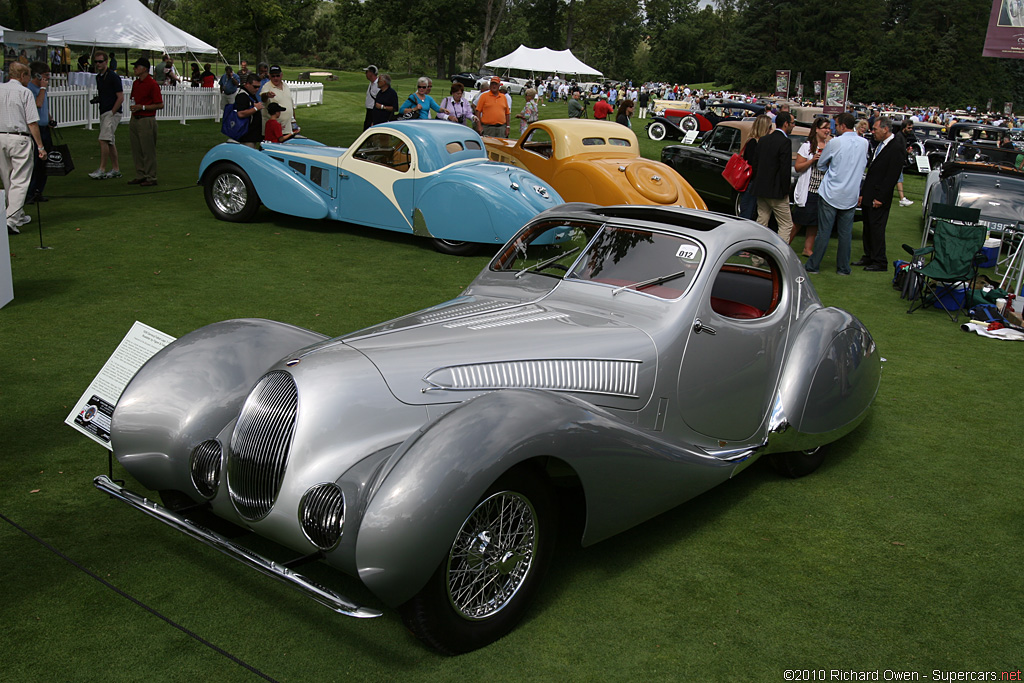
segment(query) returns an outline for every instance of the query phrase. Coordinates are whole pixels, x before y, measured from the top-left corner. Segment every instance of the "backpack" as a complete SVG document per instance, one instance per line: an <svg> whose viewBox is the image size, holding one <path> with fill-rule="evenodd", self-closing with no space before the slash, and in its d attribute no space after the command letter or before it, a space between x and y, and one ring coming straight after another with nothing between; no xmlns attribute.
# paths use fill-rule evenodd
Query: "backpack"
<svg viewBox="0 0 1024 683"><path fill-rule="evenodd" d="M225 105L222 118L222 125L221 132L228 137L237 141L247 133L250 123L252 117L239 117L234 103ZM254 106L256 101L249 97Z"/></svg>

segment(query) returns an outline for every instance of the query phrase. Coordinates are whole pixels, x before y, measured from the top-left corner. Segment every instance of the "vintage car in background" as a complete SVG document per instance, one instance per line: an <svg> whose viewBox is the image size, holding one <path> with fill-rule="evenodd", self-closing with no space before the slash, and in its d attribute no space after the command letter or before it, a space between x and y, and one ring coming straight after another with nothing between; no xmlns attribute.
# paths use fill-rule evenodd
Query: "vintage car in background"
<svg viewBox="0 0 1024 683"><path fill-rule="evenodd" d="M965 142L972 141L981 145L998 145L1002 142L1009 139L1012 144L1012 131L1005 127L969 122L957 122L948 126L946 136L951 142Z"/></svg>
<svg viewBox="0 0 1024 683"><path fill-rule="evenodd" d="M748 139L753 125L753 121L726 121L718 124L698 146L680 145L670 145L662 148L661 160L685 178L709 206L738 215L740 194L721 176L732 154L739 153ZM793 157L807 138L809 128L797 125L790 136Z"/></svg>
<svg viewBox="0 0 1024 683"><path fill-rule="evenodd" d="M711 130L720 122L725 121L742 120L743 118L754 117L764 112L764 106L733 100L711 100L704 110L691 110L668 108L647 124L646 131L649 138L656 141L667 139L679 140L688 132L694 130L705 133Z"/></svg>
<svg viewBox="0 0 1024 683"><path fill-rule="evenodd" d="M915 156L927 156L931 169L937 169L945 160L950 143L945 125L926 122L914 122L913 127L915 141L910 143L909 147L913 150L913 154L908 156L907 166L908 170L916 171L917 167Z"/></svg>
<svg viewBox="0 0 1024 683"><path fill-rule="evenodd" d="M575 119L548 119L532 123L519 139L483 137L489 159L493 161L508 163L525 170L540 178L568 202L588 202L601 205L624 204L676 205L703 209L707 206L686 180L662 163L641 157L636 136L631 129L615 122Z"/></svg>
<svg viewBox="0 0 1024 683"><path fill-rule="evenodd" d="M493 75L490 69L484 68L478 71L470 72L463 72L451 75L450 79L453 83L457 82L462 84L465 88L470 89L475 88L478 81L483 78L489 78Z"/></svg>
<svg viewBox="0 0 1024 683"><path fill-rule="evenodd" d="M261 151L233 142L217 145L206 154L201 163L198 182L204 186L206 202L216 218L238 222L252 220L261 203L275 212L312 219L330 219L427 237L438 251L451 254L470 254L484 245L500 246L534 215L563 202L560 197L538 178L528 172L488 161L481 136L468 127L433 121L404 121L370 127L348 148L329 147L305 138L281 143L263 143Z"/></svg>
<svg viewBox="0 0 1024 683"><path fill-rule="evenodd" d="M1024 220L1024 153L1016 149L996 146L991 141L969 140L961 142L952 142L948 149L945 161L929 173L926 180L923 206L925 231L924 242L931 227L932 204L939 203L980 210L980 220L992 233L1021 232Z"/></svg>
<svg viewBox="0 0 1024 683"><path fill-rule="evenodd" d="M730 479L764 455L785 476L807 475L822 463L825 446L853 430L863 420L879 388L880 355L868 330L850 313L822 304L793 249L775 235L748 221L697 210L646 206L617 207L569 204L542 213L507 243L461 295L437 306L337 338L269 320L232 320L202 327L162 349L131 379L112 414L111 441L114 455L138 484L161 493L162 506L101 475L94 482L100 490L302 591L342 614L368 618L381 614L295 572L296 563L319 560L361 581L380 603L398 609L411 631L430 646L448 654L469 651L498 639L518 624L550 564L558 531L556 507L583 521L571 539L588 546L630 528ZM297 560L272 559L245 546L244 537L214 532L190 519L202 511L292 550Z"/></svg>
<svg viewBox="0 0 1024 683"><path fill-rule="evenodd" d="M516 79L508 77L501 77L501 86L507 89L510 94L515 95L521 95L526 91L525 79ZM476 81L475 86L478 90L487 90L492 76L483 76Z"/></svg>

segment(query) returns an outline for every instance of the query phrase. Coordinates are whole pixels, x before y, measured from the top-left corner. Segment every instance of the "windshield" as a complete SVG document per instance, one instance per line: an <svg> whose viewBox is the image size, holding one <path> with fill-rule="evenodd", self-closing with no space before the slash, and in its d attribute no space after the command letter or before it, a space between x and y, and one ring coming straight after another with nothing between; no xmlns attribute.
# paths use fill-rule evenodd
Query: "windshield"
<svg viewBox="0 0 1024 683"><path fill-rule="evenodd" d="M491 270L515 272L516 277L549 277L594 283L612 288L615 293L626 290L637 291L663 299L680 298L689 287L703 260L704 248L695 240L679 235L638 228L595 223L552 221L531 226L518 235L492 262Z"/></svg>

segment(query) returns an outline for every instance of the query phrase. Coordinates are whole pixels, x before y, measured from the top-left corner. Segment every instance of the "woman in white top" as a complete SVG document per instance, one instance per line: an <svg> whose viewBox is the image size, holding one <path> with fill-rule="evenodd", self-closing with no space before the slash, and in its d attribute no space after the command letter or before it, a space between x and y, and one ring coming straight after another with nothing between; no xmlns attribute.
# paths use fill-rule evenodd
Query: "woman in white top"
<svg viewBox="0 0 1024 683"><path fill-rule="evenodd" d="M817 169L817 162L831 135L828 119L818 118L812 123L811 133L798 150L794 165L797 175L797 179L794 191L794 200L795 206L792 212L794 227L791 235L795 236L801 226L805 229L805 240L802 252L803 256L812 256L818 224L818 191L824 172Z"/></svg>

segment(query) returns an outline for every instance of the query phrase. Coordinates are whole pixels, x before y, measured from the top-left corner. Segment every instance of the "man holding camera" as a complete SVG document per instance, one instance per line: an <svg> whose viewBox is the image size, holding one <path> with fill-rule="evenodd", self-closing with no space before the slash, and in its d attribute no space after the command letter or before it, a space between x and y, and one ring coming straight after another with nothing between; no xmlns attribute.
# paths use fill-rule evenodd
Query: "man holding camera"
<svg viewBox="0 0 1024 683"><path fill-rule="evenodd" d="M88 175L94 179L107 179L120 178L122 175L119 169L119 158L115 143L115 134L122 117L122 106L124 99L123 87L120 76L110 68L108 54L102 50L97 50L94 54L98 95L92 99L92 103L98 103L100 111L100 123L99 142L101 158L99 168ZM109 159L111 171L104 171Z"/></svg>

